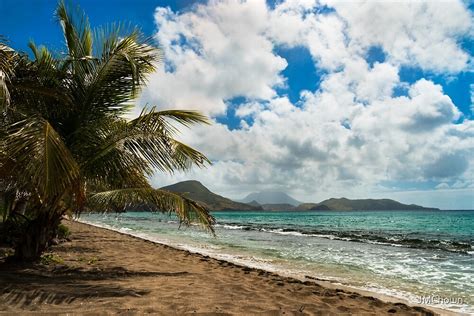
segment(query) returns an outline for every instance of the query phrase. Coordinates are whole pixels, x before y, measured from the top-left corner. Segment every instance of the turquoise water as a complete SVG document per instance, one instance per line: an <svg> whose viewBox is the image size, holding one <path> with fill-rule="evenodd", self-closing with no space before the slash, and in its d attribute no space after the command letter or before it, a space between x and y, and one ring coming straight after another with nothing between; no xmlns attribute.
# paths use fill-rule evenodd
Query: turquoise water
<svg viewBox="0 0 474 316"><path fill-rule="evenodd" d="M163 242L178 247L247 265L266 269L302 278L308 276L405 299L418 304L422 296L434 298L431 305L451 310L474 313L474 211L362 211L272 212L214 212L217 221L216 230L217 236L213 237L195 227L179 228L175 218L160 214L140 212L117 214L90 214L81 216L82 220L126 232L149 239Z"/></svg>

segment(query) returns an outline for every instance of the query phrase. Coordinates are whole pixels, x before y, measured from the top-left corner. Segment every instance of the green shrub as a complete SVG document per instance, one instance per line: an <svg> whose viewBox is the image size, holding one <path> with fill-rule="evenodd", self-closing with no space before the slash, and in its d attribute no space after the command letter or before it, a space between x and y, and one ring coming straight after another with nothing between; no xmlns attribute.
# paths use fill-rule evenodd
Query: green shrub
<svg viewBox="0 0 474 316"><path fill-rule="evenodd" d="M66 225L62 224L60 224L57 229L57 238L61 239L65 239L69 238L70 234L71 234L70 230Z"/></svg>
<svg viewBox="0 0 474 316"><path fill-rule="evenodd" d="M63 264L64 262L64 261L60 256L50 253L46 254L43 254L40 258L40 262L45 265L56 264Z"/></svg>

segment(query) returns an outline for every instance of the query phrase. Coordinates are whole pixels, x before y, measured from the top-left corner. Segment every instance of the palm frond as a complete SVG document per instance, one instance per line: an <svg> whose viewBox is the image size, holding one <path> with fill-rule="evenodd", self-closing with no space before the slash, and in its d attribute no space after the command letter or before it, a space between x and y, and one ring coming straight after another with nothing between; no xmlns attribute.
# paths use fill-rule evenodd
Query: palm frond
<svg viewBox="0 0 474 316"><path fill-rule="evenodd" d="M77 7L73 9L66 5L64 0L60 0L56 12L56 16L62 27L68 51L68 53L60 68L61 72L69 74L70 78L65 82L74 102L79 106L85 102L87 91L87 86L90 80L95 61L92 55L93 51L93 44L92 33L87 16Z"/></svg>
<svg viewBox="0 0 474 316"><path fill-rule="evenodd" d="M156 112L152 109L143 111L139 117L127 123L116 121L112 124L103 125L101 129L102 139L86 142L92 146L96 145L92 150L88 160L82 165L86 167L92 166L97 169L98 161L102 161L106 165L114 165L118 167L130 169L133 165L144 173L149 174L153 171L149 166L168 172L176 170L187 170L193 165L201 167L211 162L202 153L174 139L173 135L178 131L167 119L171 119L187 126L196 123L208 123L206 117L194 111L183 111L175 110ZM120 163L127 163L126 167Z"/></svg>
<svg viewBox="0 0 474 316"><path fill-rule="evenodd" d="M28 45L35 57L35 60L40 66L47 65L48 68L53 68L54 66L54 59L52 53L44 46L36 46L36 44L32 41L30 41Z"/></svg>
<svg viewBox="0 0 474 316"><path fill-rule="evenodd" d="M148 188L130 188L107 191L94 194L89 199L91 210L96 211L115 211L117 207L121 207L122 209L145 205L153 211L174 213L182 223L188 225L192 223L197 223L214 233L213 226L215 220L213 216L201 205L176 193L163 190Z"/></svg>
<svg viewBox="0 0 474 316"><path fill-rule="evenodd" d="M22 181L31 183L34 188L40 194L42 199L46 199L50 197L55 197L72 187L77 180L80 174L79 167L59 135L49 123L48 121L38 117L32 117L15 123L9 129L10 133L6 140L6 149L11 159L15 161L15 167L22 170L15 170Z"/></svg>
<svg viewBox="0 0 474 316"><path fill-rule="evenodd" d="M69 92L67 78L68 74L61 71L63 60L57 57L44 46L37 46L32 40L29 44L29 46L35 58L32 62L25 54L18 59L15 75L12 79L10 84L11 94L14 95L15 103L15 108L21 112L28 115L40 115L52 122L56 122L58 117L57 113L62 112L69 111L75 106Z"/></svg>
<svg viewBox="0 0 474 316"><path fill-rule="evenodd" d="M68 54L72 59L77 60L86 59L92 55L92 50L93 44L92 37L92 33L87 16L78 7L73 10L69 9L64 0L61 0L58 5L56 12L56 16L61 24L68 49Z"/></svg>
<svg viewBox="0 0 474 316"><path fill-rule="evenodd" d="M130 124L153 130L165 129L169 135L174 135L178 130L171 124L167 121L170 120L176 122L186 127L189 127L193 124L210 124L209 118L199 112L190 110L172 110L156 111L156 107L147 108L145 107L137 118L130 121Z"/></svg>
<svg viewBox="0 0 474 316"><path fill-rule="evenodd" d="M15 61L17 57L17 53L11 48L4 43L0 36L0 110L7 108L10 103L10 93L7 85L10 80L10 77L13 73L15 65Z"/></svg>
<svg viewBox="0 0 474 316"><path fill-rule="evenodd" d="M203 167L207 164L211 164L211 162L205 155L189 146L183 143L176 140L172 140L173 154L173 159L179 167L180 170L188 170L194 165L201 167Z"/></svg>
<svg viewBox="0 0 474 316"><path fill-rule="evenodd" d="M99 52L100 57L94 62L90 63L92 68L89 82L86 88L86 93L84 103L84 107L89 110L94 107L94 112L104 113L123 114L129 110L128 102L136 98L142 86L146 81L147 76L155 70L155 65L160 59L160 55L159 50L151 45L150 39L143 36L138 29L133 29L130 34L121 35L121 25L113 25L108 28L100 29L95 32L96 42L104 43Z"/></svg>

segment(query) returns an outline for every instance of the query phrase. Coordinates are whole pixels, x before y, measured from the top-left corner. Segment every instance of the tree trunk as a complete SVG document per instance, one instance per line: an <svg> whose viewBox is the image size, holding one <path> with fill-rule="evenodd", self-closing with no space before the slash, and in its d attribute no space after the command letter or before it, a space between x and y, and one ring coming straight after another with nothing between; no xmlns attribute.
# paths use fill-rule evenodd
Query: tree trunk
<svg viewBox="0 0 474 316"><path fill-rule="evenodd" d="M61 219L61 214L52 214L44 213L27 223L19 239L15 243L15 252L13 258L16 261L33 261L39 259L41 255L46 249L51 239L53 238Z"/></svg>

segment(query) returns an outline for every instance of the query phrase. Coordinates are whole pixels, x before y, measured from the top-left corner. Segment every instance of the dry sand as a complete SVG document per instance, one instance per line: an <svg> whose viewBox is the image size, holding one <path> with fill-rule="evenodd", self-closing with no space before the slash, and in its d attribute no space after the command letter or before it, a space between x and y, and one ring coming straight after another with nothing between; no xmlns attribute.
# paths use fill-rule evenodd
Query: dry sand
<svg viewBox="0 0 474 316"><path fill-rule="evenodd" d="M18 267L0 262L0 313L23 314L30 312L49 314L75 313L80 314L141 314L180 315L190 313L205 315L345 315L349 314L364 315L433 315L429 310L400 303L388 303L375 298L344 290L325 287L310 281L303 282L261 270L249 268L147 241L120 233L75 222L67 222L72 231L72 241L52 247L52 253L62 259L64 263L37 264Z"/></svg>

